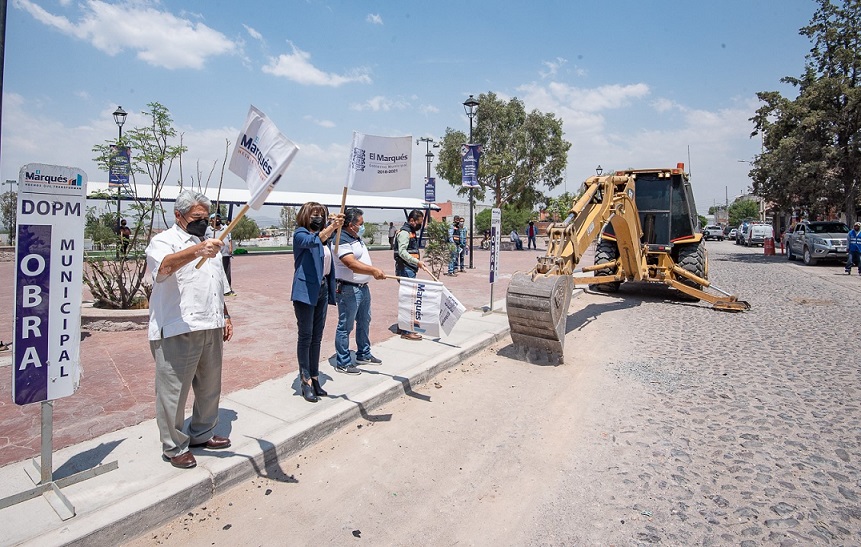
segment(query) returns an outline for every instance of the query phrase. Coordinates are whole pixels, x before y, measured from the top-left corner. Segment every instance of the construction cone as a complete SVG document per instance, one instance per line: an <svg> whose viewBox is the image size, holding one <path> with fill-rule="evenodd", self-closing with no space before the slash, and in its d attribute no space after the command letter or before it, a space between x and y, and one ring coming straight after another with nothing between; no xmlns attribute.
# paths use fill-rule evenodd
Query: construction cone
<svg viewBox="0 0 861 547"><path fill-rule="evenodd" d="M767 256L771 256L775 255L775 244L773 238L766 238L763 243L764 253Z"/></svg>

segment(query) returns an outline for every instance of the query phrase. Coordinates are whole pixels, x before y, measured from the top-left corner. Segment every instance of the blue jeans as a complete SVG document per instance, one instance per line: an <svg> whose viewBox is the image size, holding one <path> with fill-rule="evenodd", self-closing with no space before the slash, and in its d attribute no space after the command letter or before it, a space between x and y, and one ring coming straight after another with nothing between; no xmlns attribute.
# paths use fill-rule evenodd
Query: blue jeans
<svg viewBox="0 0 861 547"><path fill-rule="evenodd" d="M340 290L336 295L336 300L339 313L339 319L335 337L336 363L337 367L346 367L352 365L352 361L349 348L349 336L355 325L357 349L356 354L357 358L367 357L371 355L369 335L369 327L371 319L371 299L369 286L358 287L344 284L340 284Z"/></svg>
<svg viewBox="0 0 861 547"><path fill-rule="evenodd" d="M294 301L293 305L298 327L297 358L300 374L303 381L318 377L321 348L321 341L326 322L328 302L328 288L325 277L324 282L320 290L316 305L313 306L302 302Z"/></svg>
<svg viewBox="0 0 861 547"><path fill-rule="evenodd" d="M847 258L847 262L845 266L846 271L851 273L851 268L854 263L859 269L859 273L861 273L861 252L855 251L849 251Z"/></svg>
<svg viewBox="0 0 861 547"><path fill-rule="evenodd" d="M536 238L537 237L533 235L529 235L528 238L528 243L527 248L537 249Z"/></svg>

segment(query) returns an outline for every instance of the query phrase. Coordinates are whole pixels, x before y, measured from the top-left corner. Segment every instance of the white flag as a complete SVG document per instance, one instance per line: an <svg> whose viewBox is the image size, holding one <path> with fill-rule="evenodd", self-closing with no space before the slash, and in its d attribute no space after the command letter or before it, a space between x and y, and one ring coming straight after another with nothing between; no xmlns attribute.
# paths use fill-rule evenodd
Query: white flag
<svg viewBox="0 0 861 547"><path fill-rule="evenodd" d="M443 286L442 291L440 307L439 323L446 335L450 334L452 329L461 316L467 309L460 303L448 289Z"/></svg>
<svg viewBox="0 0 861 547"><path fill-rule="evenodd" d="M298 147L279 131L273 122L262 112L251 104L244 128L240 132L230 160L229 170L244 179L250 192L249 207L256 210L261 207L298 151Z"/></svg>
<svg viewBox="0 0 861 547"><path fill-rule="evenodd" d="M417 279L408 279L400 278L399 285L398 327L404 330L414 332L432 337L439 337L440 301L444 287L442 283Z"/></svg>
<svg viewBox="0 0 861 547"><path fill-rule="evenodd" d="M410 188L412 137L381 137L354 132L350 152L348 173L346 186L351 189L367 192L385 192Z"/></svg>

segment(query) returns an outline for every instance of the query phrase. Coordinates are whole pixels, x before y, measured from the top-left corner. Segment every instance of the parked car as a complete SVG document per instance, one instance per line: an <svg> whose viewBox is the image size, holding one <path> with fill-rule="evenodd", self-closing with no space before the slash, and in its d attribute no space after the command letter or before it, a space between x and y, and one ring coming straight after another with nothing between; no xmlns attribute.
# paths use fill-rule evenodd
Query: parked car
<svg viewBox="0 0 861 547"><path fill-rule="evenodd" d="M765 241L768 239L774 239L774 234L773 227L768 224L749 224L744 236L745 245L749 247L755 245L764 246Z"/></svg>
<svg viewBox="0 0 861 547"><path fill-rule="evenodd" d="M817 221L813 222L803 222L796 224L793 230L786 236L786 252L789 260L793 260L798 257L802 258L805 264L814 265L820 260L836 260L845 262L847 257L847 240L849 229L845 223L838 221Z"/></svg>
<svg viewBox="0 0 861 547"><path fill-rule="evenodd" d="M728 239L730 239L735 240L737 237L737 230L736 228L732 228L729 233L728 235Z"/></svg>
<svg viewBox="0 0 861 547"><path fill-rule="evenodd" d="M723 228L718 225L707 225L703 230L704 240L715 239L723 242L724 237Z"/></svg>

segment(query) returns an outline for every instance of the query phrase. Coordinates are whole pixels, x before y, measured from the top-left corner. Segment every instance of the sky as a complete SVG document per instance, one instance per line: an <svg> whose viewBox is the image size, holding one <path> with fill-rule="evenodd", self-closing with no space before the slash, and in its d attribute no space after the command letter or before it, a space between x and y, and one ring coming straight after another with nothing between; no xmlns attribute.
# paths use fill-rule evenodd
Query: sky
<svg viewBox="0 0 861 547"><path fill-rule="evenodd" d="M353 130L375 135L441 138L448 127L468 133L469 123L462 104L471 95L492 92L504 99L518 97L527 107L562 118L565 139L571 143L564 183L548 193L574 192L599 164L605 169L671 167L683 161L689 170L698 210L702 213L747 191L749 162L761 149L749 120L760 105L755 93L776 90L795 98L795 89L780 82L783 77L801 75L811 43L797 31L809 22L817 6L813 0L723 0L719 2L668 0L572 0L468 2L449 1L225 0L8 0L0 142L0 180L17 180L20 167L32 162L83 168L91 182L108 180L93 160L92 146L116 139L118 130L111 113L119 106L130 113L123 130L146 125L147 104L157 102L167 107L188 151L183 157L183 181L205 180L216 165L210 186L216 186L227 140L234 144L251 104L263 111L300 149L278 190L342 193ZM410 189L393 192L394 196L424 198L425 143L415 145ZM437 201L464 201L445 181L437 181ZM277 222L278 210L265 207L250 217ZM223 186L242 189L244 181L227 171ZM175 163L167 182L175 185L181 174ZM381 222L394 213L377 213Z"/></svg>

